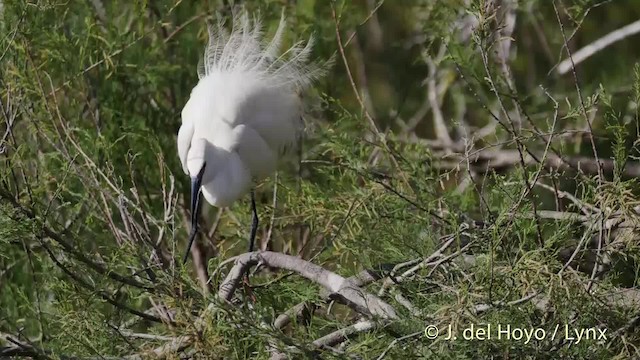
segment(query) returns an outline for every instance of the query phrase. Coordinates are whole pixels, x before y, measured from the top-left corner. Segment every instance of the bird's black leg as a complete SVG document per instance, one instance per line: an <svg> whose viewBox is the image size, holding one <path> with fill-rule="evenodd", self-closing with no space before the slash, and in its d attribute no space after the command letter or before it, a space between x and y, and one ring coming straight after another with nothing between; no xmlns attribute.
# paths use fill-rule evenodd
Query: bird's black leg
<svg viewBox="0 0 640 360"><path fill-rule="evenodd" d="M249 252L253 252L254 248L254 244L257 230L259 224L259 220L256 207L255 196L254 190L252 188L251 193L251 197L252 219L252 224L250 233L249 246Z"/></svg>
<svg viewBox="0 0 640 360"><path fill-rule="evenodd" d="M255 199L255 194L253 188L251 191L251 197L252 219L252 224L250 233L249 246L249 252L253 252L255 239L256 234L259 222L256 206ZM253 296L249 282L249 267L245 273L243 279L245 289L249 295L253 302L256 302L255 296Z"/></svg>

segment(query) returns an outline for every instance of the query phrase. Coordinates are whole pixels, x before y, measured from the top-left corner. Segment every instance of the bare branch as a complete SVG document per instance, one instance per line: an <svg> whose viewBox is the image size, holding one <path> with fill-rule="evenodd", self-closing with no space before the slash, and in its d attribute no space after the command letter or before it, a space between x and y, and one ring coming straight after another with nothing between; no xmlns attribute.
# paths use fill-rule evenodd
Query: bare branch
<svg viewBox="0 0 640 360"><path fill-rule="evenodd" d="M233 267L219 288L218 297L226 301L230 301L243 276L250 267L259 263L270 267L293 271L306 278L322 286L333 294L337 298L341 300L358 312L370 316L379 316L386 319L397 319L396 311L389 305L376 296L369 294L343 277L314 264L299 258L284 254L272 252L254 252L243 254L237 258Z"/></svg>
<svg viewBox="0 0 640 360"><path fill-rule="evenodd" d="M611 32L604 36L578 50L569 58L565 59L558 64L556 70L559 75L564 75L580 63L600 51L616 42L620 41L630 36L637 34L640 30L640 20L637 21Z"/></svg>
<svg viewBox="0 0 640 360"><path fill-rule="evenodd" d="M349 336L368 331L376 327L376 323L367 319L366 321L362 321L348 327L341 329L335 331L318 339L313 342L314 345L320 347L329 346L333 346L338 344L346 340Z"/></svg>

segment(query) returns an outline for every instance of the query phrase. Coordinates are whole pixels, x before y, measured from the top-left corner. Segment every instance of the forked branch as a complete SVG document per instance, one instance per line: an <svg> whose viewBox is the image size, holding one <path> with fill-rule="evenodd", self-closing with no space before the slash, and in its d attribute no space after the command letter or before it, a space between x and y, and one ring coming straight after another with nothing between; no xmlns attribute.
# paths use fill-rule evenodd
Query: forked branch
<svg viewBox="0 0 640 360"><path fill-rule="evenodd" d="M218 297L223 300L230 301L243 276L250 267L260 263L269 267L293 271L313 282L317 283L332 293L332 297L342 302L363 315L380 317L386 319L396 319L397 315L393 307L376 296L368 293L349 280L339 275L312 263L296 257L276 252L254 252L244 254L236 258L234 265L219 288Z"/></svg>

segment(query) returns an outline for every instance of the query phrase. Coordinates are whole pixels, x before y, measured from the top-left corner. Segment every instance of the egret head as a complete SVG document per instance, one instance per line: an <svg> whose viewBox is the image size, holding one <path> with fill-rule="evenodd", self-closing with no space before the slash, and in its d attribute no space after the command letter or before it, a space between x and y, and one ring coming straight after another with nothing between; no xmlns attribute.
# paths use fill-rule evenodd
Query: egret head
<svg viewBox="0 0 640 360"><path fill-rule="evenodd" d="M206 166L207 140L203 138L194 138L191 142L186 158L186 168L188 175L193 179L198 178L201 182L204 175L204 169Z"/></svg>
<svg viewBox="0 0 640 360"><path fill-rule="evenodd" d="M187 156L187 167L191 180L191 211L193 215L197 210L199 199L199 195L205 173L206 165L206 159L205 159L207 143L205 139L200 138L193 140Z"/></svg>

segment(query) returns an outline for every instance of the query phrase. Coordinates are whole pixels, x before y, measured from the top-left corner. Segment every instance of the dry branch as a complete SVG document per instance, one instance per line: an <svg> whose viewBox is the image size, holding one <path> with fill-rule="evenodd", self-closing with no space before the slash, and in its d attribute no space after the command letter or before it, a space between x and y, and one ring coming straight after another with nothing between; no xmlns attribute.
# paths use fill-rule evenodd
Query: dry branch
<svg viewBox="0 0 640 360"><path fill-rule="evenodd" d="M313 344L319 347L329 346L333 346L338 344L346 340L349 336L363 332L368 331L376 327L376 323L368 320L362 321L350 326L349 327L337 330L314 341Z"/></svg>
<svg viewBox="0 0 640 360"><path fill-rule="evenodd" d="M448 147L455 152L449 155L442 161L432 164L437 168L447 170L462 168L463 161L469 161L472 170L481 173L485 173L491 170L505 169L521 165L520 153L516 150L504 149L483 149L469 152L466 156L463 144L453 144L449 146L437 141L417 141L433 150L443 150ZM535 157L528 153L523 154L525 165L536 165L541 158L546 168L561 171L577 171L586 174L598 174L598 161L591 157L577 156L561 157L549 151L543 159L542 153L531 152ZM627 161L621 175L629 178L640 177L640 161ZM601 170L607 174L612 174L615 168L613 159L599 159Z"/></svg>
<svg viewBox="0 0 640 360"><path fill-rule="evenodd" d="M385 319L397 319L394 308L376 296L368 293L341 276L312 263L286 254L271 252L254 252L241 255L235 260L235 264L219 288L218 297L226 301L230 301L243 276L250 267L261 263L269 267L292 271L322 286L332 293L332 297L336 298L360 313L369 316L378 316Z"/></svg>
<svg viewBox="0 0 640 360"><path fill-rule="evenodd" d="M308 301L304 301L294 306L276 318L273 325L277 329L281 329L288 325L292 318L306 319L307 315L312 315L318 306ZM351 284L352 286L363 287L383 278L388 271L365 269L357 274L350 277L345 280ZM332 294L329 290L324 289L320 295L328 301ZM381 267L385 267L385 265L381 265Z"/></svg>
<svg viewBox="0 0 640 360"><path fill-rule="evenodd" d="M564 60L558 64L557 69L558 74L562 75L568 72L578 64L600 51L614 43L640 32L640 20L636 21L612 32L587 45L576 52L570 57Z"/></svg>
<svg viewBox="0 0 640 360"><path fill-rule="evenodd" d="M10 334L0 333L0 341L7 343L0 346L0 358L19 357L48 358L45 354L45 352L41 350L29 343L21 340L17 337Z"/></svg>
<svg viewBox="0 0 640 360"><path fill-rule="evenodd" d="M316 310L317 306L310 302L301 302L277 317L273 324L276 329L281 329L291 322L292 318L296 318L303 321L310 317L312 313Z"/></svg>

